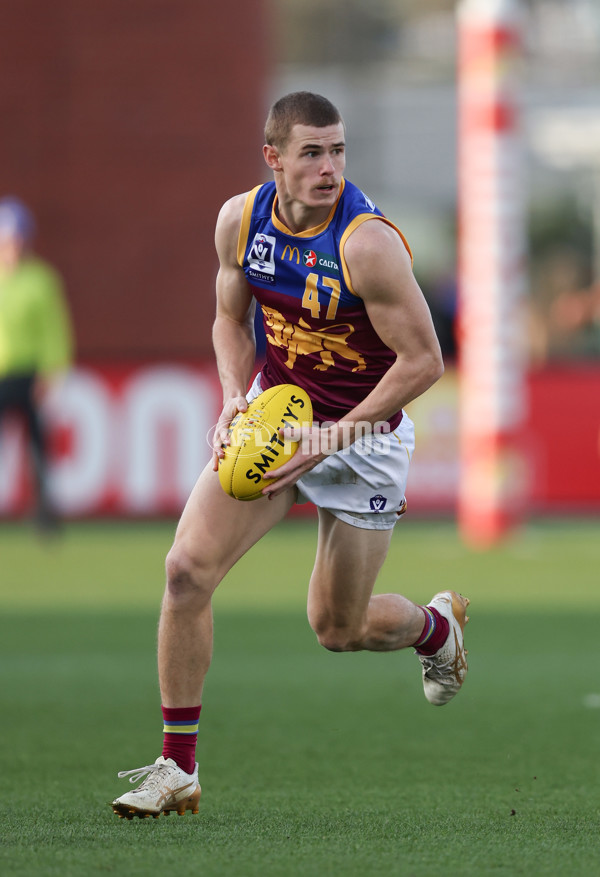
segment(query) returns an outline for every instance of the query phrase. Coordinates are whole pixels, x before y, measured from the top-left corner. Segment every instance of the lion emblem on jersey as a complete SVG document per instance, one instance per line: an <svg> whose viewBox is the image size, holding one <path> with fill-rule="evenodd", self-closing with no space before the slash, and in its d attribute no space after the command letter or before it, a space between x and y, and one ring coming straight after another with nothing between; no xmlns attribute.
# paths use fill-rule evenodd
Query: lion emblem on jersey
<svg viewBox="0 0 600 877"><path fill-rule="evenodd" d="M288 356L285 364L290 370L294 367L297 357L315 353L320 355L321 362L314 366L315 370L325 371L335 364L333 354L355 362L352 372L362 372L366 367L366 362L363 356L349 346L347 340L354 333L354 328L350 323L337 324L325 329L314 329L301 317L298 324L285 321L283 315L276 310L262 306L266 327L271 331L267 333L267 340L271 345L287 351Z"/></svg>

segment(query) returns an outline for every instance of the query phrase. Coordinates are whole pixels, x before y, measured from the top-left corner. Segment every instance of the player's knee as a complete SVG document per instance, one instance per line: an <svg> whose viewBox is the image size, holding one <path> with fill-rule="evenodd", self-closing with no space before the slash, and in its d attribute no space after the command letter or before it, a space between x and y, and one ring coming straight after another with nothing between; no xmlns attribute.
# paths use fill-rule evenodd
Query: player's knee
<svg viewBox="0 0 600 877"><path fill-rule="evenodd" d="M357 651L362 648L363 636L362 630L347 626L337 625L329 623L311 624L317 637L319 644L329 651L336 652Z"/></svg>
<svg viewBox="0 0 600 877"><path fill-rule="evenodd" d="M350 631L336 630L317 635L319 643L326 649L333 652L340 652L357 651L362 649L362 638L354 634Z"/></svg>
<svg viewBox="0 0 600 877"><path fill-rule="evenodd" d="M171 548L165 562L167 579L166 594L171 601L189 603L190 601L204 603L209 600L214 590L211 580L210 572L199 559L194 557L182 547L176 545Z"/></svg>

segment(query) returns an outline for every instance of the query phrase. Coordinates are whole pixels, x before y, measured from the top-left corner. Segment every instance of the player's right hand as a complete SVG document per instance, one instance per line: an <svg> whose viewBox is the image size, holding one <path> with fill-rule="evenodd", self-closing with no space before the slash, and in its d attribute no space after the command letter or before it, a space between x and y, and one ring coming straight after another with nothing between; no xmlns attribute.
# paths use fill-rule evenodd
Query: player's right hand
<svg viewBox="0 0 600 877"><path fill-rule="evenodd" d="M233 397L226 401L217 423L213 437L213 470L217 472L220 459L224 457L225 449L230 443L230 434L229 429L232 419L240 412L245 412L249 406L245 396L241 395Z"/></svg>

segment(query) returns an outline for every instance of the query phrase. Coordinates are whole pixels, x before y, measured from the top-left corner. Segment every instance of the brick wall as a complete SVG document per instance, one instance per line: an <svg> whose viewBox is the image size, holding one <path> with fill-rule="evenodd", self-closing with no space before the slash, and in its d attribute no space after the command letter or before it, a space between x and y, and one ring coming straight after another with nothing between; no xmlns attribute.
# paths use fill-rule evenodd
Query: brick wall
<svg viewBox="0 0 600 877"><path fill-rule="evenodd" d="M264 117L267 37L261 2L234 0L222 4L193 0L11 0L3 5L0 38L0 193L22 196L35 210L40 228L38 249L63 272L75 318L80 356L137 359L209 353L216 264L213 239L215 216L223 200L265 178L260 152Z"/></svg>

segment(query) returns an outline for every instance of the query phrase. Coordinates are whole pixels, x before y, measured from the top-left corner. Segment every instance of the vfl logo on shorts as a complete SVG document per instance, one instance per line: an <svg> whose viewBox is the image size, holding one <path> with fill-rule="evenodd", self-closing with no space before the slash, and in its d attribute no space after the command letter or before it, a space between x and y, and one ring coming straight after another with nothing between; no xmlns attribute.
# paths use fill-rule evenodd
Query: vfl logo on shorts
<svg viewBox="0 0 600 877"><path fill-rule="evenodd" d="M276 240L274 236L257 233L251 246L248 257L249 269L250 276L269 282L273 282L275 271L274 253Z"/></svg>
<svg viewBox="0 0 600 877"><path fill-rule="evenodd" d="M387 498L381 495L376 495L371 497L369 501L370 507L373 512L378 513L383 512L385 508L387 502Z"/></svg>

